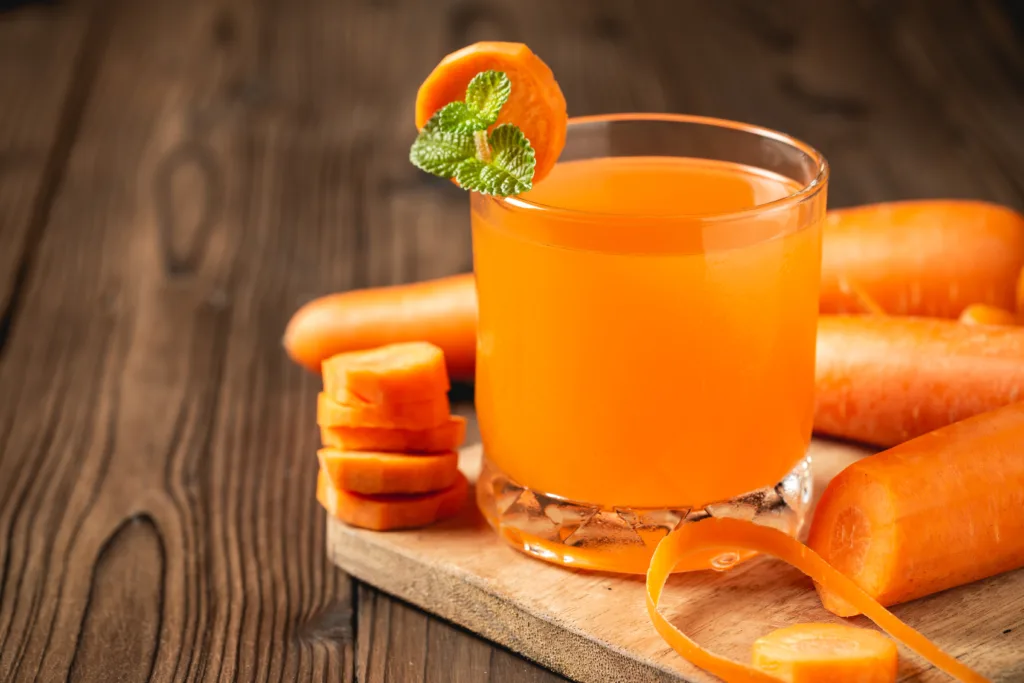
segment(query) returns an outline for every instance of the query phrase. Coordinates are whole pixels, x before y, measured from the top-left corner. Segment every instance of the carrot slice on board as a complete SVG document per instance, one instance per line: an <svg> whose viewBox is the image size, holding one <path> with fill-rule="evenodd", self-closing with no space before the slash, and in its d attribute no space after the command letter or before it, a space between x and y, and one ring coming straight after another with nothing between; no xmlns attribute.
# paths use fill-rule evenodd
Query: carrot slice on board
<svg viewBox="0 0 1024 683"><path fill-rule="evenodd" d="M853 582L831 566L811 549L783 532L751 522L727 518L709 518L677 529L660 541L654 552L646 579L648 612L657 631L680 655L697 666L731 683L778 683L779 678L707 651L671 624L657 609L659 601L668 577L676 566L690 555L716 549L722 552L751 551L774 556L793 566L852 605L894 638L939 668L961 681L979 683L988 680L960 662L889 612Z"/></svg>
<svg viewBox="0 0 1024 683"><path fill-rule="evenodd" d="M458 514L467 499L468 482L460 472L453 485L441 491L424 494L403 495L399 494L366 495L344 491L333 486L325 473L320 470L317 485L317 499L329 514L352 526L381 531L420 527Z"/></svg>
<svg viewBox="0 0 1024 683"><path fill-rule="evenodd" d="M543 179L555 164L565 144L567 121L566 101L550 68L523 43L485 41L470 45L448 55L435 68L419 88L416 104L416 127L422 129L433 114L449 103L463 100L470 80L480 72L491 70L504 72L511 82L511 93L498 118L496 125L510 123L519 127L530 142L537 156L533 183Z"/></svg>
<svg viewBox="0 0 1024 683"><path fill-rule="evenodd" d="M403 403L436 399L446 394L450 387L443 352L440 348L427 342L415 341L391 344L372 349L338 354L324 361L322 365L324 392L335 401L342 404L361 403Z"/></svg>
<svg viewBox="0 0 1024 683"><path fill-rule="evenodd" d="M816 509L807 544L830 564L885 606L904 602L1024 566L1024 402L1019 402L948 426L851 464L830 481ZM823 606L842 617L857 614L856 607L846 604L826 586L818 586Z"/></svg>
<svg viewBox="0 0 1024 683"><path fill-rule="evenodd" d="M318 396L317 423L322 426L374 427L408 429L428 429L445 423L451 414L447 396L430 400L391 404L341 404L333 400L325 393L321 392Z"/></svg>
<svg viewBox="0 0 1024 683"><path fill-rule="evenodd" d="M466 419L460 416L450 416L447 421L436 427L424 429L397 429L366 427L349 427L343 426L321 427L321 441L324 446L345 450L408 453L439 453L457 450L464 440L466 431Z"/></svg>
<svg viewBox="0 0 1024 683"><path fill-rule="evenodd" d="M972 325L1015 325L1018 323L1016 315L1012 312L998 307L985 304L973 304L964 309L959 318L960 323Z"/></svg>
<svg viewBox="0 0 1024 683"><path fill-rule="evenodd" d="M331 448L325 448L318 451L321 470L328 476L334 487L355 493L370 494L400 493L404 494L423 493L442 490L452 485L458 477L458 455L454 452L438 454L411 455L339 450Z"/></svg>
<svg viewBox="0 0 1024 683"><path fill-rule="evenodd" d="M754 641L752 660L754 667L789 683L895 683L898 671L898 649L893 641L874 630L836 623L802 623L780 628Z"/></svg>

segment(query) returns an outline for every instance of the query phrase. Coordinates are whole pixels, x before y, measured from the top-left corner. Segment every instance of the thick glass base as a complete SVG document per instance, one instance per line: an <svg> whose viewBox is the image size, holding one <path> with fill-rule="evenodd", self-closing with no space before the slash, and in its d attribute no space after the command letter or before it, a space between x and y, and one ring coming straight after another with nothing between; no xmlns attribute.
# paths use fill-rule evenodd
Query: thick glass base
<svg viewBox="0 0 1024 683"><path fill-rule="evenodd" d="M731 500L702 506L655 509L603 506L572 501L534 491L516 483L493 465L485 456L476 489L477 503L489 523L512 546L537 558L562 565L600 571L644 574L657 543L678 526L710 517L729 517L749 520L775 528L794 536L799 533L810 504L812 480L809 455L800 461L776 486L757 490ZM719 552L677 567L676 572L710 568L724 571L752 555L733 552Z"/></svg>

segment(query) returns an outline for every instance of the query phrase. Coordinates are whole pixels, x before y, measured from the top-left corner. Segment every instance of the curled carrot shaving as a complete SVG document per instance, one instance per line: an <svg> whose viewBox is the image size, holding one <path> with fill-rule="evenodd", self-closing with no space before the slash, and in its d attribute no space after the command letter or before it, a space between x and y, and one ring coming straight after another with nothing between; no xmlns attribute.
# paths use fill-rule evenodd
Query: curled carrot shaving
<svg viewBox="0 0 1024 683"><path fill-rule="evenodd" d="M703 648L670 623L658 610L658 604L668 576L681 561L696 553L706 553L710 550L725 552L747 550L774 556L793 566L855 607L892 637L916 652L932 664L959 680L970 683L980 683L988 680L941 649L920 633L898 619L854 583L831 566L812 550L795 539L777 530L743 520L726 518L711 518L683 526L664 538L656 548L646 578L648 613L657 631L676 652L695 665L727 681L734 683L778 683L779 679L751 667L717 655Z"/></svg>

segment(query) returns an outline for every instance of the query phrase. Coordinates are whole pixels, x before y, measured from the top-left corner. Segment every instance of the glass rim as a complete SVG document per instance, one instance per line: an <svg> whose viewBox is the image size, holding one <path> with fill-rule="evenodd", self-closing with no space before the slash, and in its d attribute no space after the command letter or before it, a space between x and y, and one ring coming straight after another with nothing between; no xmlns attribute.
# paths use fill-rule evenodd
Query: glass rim
<svg viewBox="0 0 1024 683"><path fill-rule="evenodd" d="M783 197L739 211L703 213L660 214L618 213L572 209L523 199L519 196L501 197L491 196L481 197L518 210L534 210L582 218L595 217L637 218L666 220L679 219L698 220L704 222L722 222L740 219L799 204L817 194L824 189L830 174L829 164L823 154L810 145L790 135L766 127L719 118L684 114L660 113L615 113L572 117L568 118L568 127L595 123L638 122L683 123L735 130L777 141L800 151L815 163L817 170L814 178L809 182L801 184L799 189Z"/></svg>

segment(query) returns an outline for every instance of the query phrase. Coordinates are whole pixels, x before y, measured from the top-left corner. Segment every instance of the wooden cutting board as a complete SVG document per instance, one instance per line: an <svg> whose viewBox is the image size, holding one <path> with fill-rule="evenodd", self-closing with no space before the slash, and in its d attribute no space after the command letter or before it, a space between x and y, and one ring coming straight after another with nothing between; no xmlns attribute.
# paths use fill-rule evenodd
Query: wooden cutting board
<svg viewBox="0 0 1024 683"><path fill-rule="evenodd" d="M665 645L653 628L646 613L643 578L571 570L530 558L510 548L495 535L473 505L469 504L461 517L421 530L380 533L351 528L333 520L328 524L328 546L334 562L355 577L475 632L578 682L598 683L646 681L699 682L717 680L685 662ZM796 622L841 620L822 609L809 580L783 563L759 557L725 574L706 572L672 576L662 600L662 611L677 625L703 645L730 657L749 662L751 641L773 629ZM997 681L1024 682L1024 569L893 608L895 613L966 663ZM811 447L816 476L815 491L820 494L831 475L867 452L846 444L816 440ZM901 650L901 680L938 681L950 679L906 650ZM465 448L459 465L472 480L479 469L480 446ZM852 623L868 626L868 620L858 616Z"/></svg>

